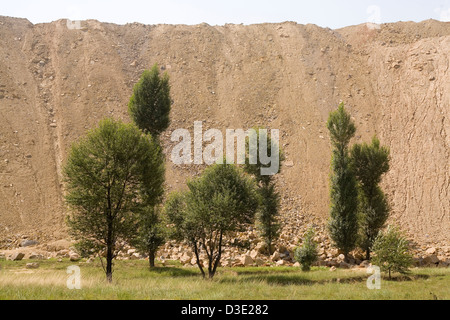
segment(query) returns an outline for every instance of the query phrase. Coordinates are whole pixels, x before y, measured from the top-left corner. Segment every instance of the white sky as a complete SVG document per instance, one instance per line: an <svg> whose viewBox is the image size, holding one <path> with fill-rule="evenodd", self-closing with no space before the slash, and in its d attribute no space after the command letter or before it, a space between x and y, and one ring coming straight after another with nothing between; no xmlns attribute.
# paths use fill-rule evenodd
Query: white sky
<svg viewBox="0 0 450 320"><path fill-rule="evenodd" d="M230 0L226 1L210 0L111 0L40 0L0 0L0 15L25 18L34 23L49 22L64 18L75 20L95 19L100 21L121 24L136 22L147 24L197 24L205 22L211 25L222 25L226 23L245 24L292 21L302 24L312 23L324 27L336 28L368 22L380 23L402 21L422 21L430 18L443 21L450 21L450 0L308 0Z"/></svg>

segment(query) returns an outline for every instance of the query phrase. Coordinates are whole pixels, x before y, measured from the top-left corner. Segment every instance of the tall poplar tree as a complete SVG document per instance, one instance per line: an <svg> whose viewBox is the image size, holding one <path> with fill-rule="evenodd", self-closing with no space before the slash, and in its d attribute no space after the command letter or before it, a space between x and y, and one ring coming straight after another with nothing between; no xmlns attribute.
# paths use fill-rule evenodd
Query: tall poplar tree
<svg viewBox="0 0 450 320"><path fill-rule="evenodd" d="M358 194L357 183L353 169L351 165L351 161L348 150L348 145L351 139L355 135L356 128L350 116L346 111L343 103L341 103L336 111L330 113L327 125L329 131L333 148L332 153L332 161L331 165L332 171L331 177L330 196L331 204L329 224L328 226L331 238L337 248L342 251L345 257L348 261L348 255L356 246L358 238L358 218L357 214L358 204Z"/></svg>

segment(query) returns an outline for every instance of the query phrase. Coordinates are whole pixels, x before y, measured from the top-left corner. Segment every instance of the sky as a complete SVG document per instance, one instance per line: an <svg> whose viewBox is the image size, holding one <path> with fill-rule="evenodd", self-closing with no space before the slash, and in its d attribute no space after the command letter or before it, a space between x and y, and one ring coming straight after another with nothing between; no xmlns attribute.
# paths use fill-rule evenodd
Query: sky
<svg viewBox="0 0 450 320"><path fill-rule="evenodd" d="M302 24L312 23L322 27L328 27L334 29L367 22L384 23L402 21L414 21L419 22L430 18L443 21L450 21L450 0L314 0L229 0L225 1L213 0L101 0L12 0L0 0L0 15L25 18L35 24L63 19L78 20L94 19L104 22L109 22L119 24L138 22L145 24L184 24L193 25L203 23L207 23L211 25L222 25L228 23L239 24L272 23L292 21Z"/></svg>

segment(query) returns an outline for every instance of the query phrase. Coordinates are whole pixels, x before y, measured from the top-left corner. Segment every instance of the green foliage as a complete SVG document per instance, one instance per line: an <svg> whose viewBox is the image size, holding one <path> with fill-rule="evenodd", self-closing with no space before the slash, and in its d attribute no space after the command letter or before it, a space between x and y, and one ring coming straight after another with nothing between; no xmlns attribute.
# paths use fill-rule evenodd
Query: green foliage
<svg viewBox="0 0 450 320"><path fill-rule="evenodd" d="M164 168L158 144L153 141L150 136L142 134L136 126L109 119L101 121L98 128L92 130L83 138L72 146L64 171L67 192L65 198L68 205L73 209L73 213L67 220L71 234L83 244L87 250L106 250L107 262L106 274L110 282L112 275L112 261L117 240L129 240L134 237L137 227L137 219L136 215L143 205L153 205L158 202L163 193L162 184L164 180Z"/></svg>
<svg viewBox="0 0 450 320"><path fill-rule="evenodd" d="M330 236L337 248L341 250L347 258L349 252L355 248L358 237L358 218L357 214L358 204L358 198L357 183L348 152L348 143L355 133L355 127L350 116L346 111L342 103L337 111L331 112L327 125L330 132L332 144L334 148L332 152L332 170L330 191L331 205L329 225Z"/></svg>
<svg viewBox="0 0 450 320"><path fill-rule="evenodd" d="M390 151L388 147L380 146L380 142L378 138L374 136L371 144L363 143L354 145L351 150L351 156L356 176L360 183L365 194L370 194L381 181L382 176L389 170Z"/></svg>
<svg viewBox="0 0 450 320"><path fill-rule="evenodd" d="M344 103L341 103L336 111L331 112L327 123L327 127L330 132L331 141L334 147L339 150L345 150L347 147L351 139L354 135L356 131L356 128L351 118L350 114L346 112L345 108Z"/></svg>
<svg viewBox="0 0 450 320"><path fill-rule="evenodd" d="M260 159L259 155L260 149L260 138L267 140L267 154L272 155L272 149L275 153L278 149L279 165L278 172L281 172L282 163L285 159L284 155L280 147L268 136L266 131L259 130L263 128L255 127L254 129L256 133L255 139L257 144L256 152L257 156L257 160L255 164L250 164L250 147L249 140L247 140L246 147L246 161L244 169L248 174L253 175L258 183L258 191L261 201L257 216L257 227L262 237L268 246L269 250L269 254L272 254L272 243L279 237L281 226L278 221L278 217L280 208L280 194L275 190L274 175L263 175L260 169L270 167L271 164L263 164Z"/></svg>
<svg viewBox="0 0 450 320"><path fill-rule="evenodd" d="M373 264L379 266L384 271L389 271L389 278L391 278L391 272L398 272L403 274L407 273L412 265L413 260L409 248L409 244L405 237L400 232L396 227L388 226L387 231L379 233L373 245L373 251L375 255L373 258Z"/></svg>
<svg viewBox="0 0 450 320"><path fill-rule="evenodd" d="M284 153L276 142L272 140L265 129L260 127L256 127L252 129L256 132L256 135L248 138L246 142L246 160L244 168L245 172L254 176L256 180L259 184L263 184L268 185L273 181L274 175L263 175L261 168L270 168L272 164L271 163L267 164L262 163L260 156L260 140L266 140L267 152L268 155L272 155L272 152L277 152L278 149L279 166L276 171L281 172L282 164L285 159ZM250 139L254 139L256 142L256 155L257 159L254 159L255 164L250 164Z"/></svg>
<svg viewBox="0 0 450 320"><path fill-rule="evenodd" d="M302 271L310 271L311 266L317 261L318 257L317 244L314 240L315 232L313 228L310 228L307 232L301 247L296 248L294 255L295 260L299 262L302 266Z"/></svg>
<svg viewBox="0 0 450 320"><path fill-rule="evenodd" d="M218 164L206 169L202 176L188 183L189 192L172 194L165 205L165 212L169 222L174 228L173 236L178 239L187 240L192 246L197 259L197 263L204 277L205 275L199 257L200 250L204 250L208 258L208 274L211 279L214 275L221 258L223 238L228 233L239 231L243 231L246 224L253 223L256 209L257 211L259 201L254 181L245 176L236 166L227 164Z"/></svg>
<svg viewBox="0 0 450 320"><path fill-rule="evenodd" d="M145 70L142 75L139 81L134 87L132 96L129 102L129 115L139 128L145 132L151 133L153 137L157 138L163 131L167 129L170 123L170 117L171 103L169 77L166 72L161 76L158 66L155 64L151 70Z"/></svg>
<svg viewBox="0 0 450 320"><path fill-rule="evenodd" d="M278 217L280 206L280 197L278 192L276 192L274 183L267 184L269 185L264 184L259 187L258 191L261 200L259 209L257 215L257 227L259 231L261 236L264 240L268 246L269 254L272 254L271 250L273 242L279 237L281 225L278 221Z"/></svg>
<svg viewBox="0 0 450 320"><path fill-rule="evenodd" d="M389 214L389 206L386 198L382 190L378 185L381 181L382 175L386 173L389 169L389 149L386 147L381 147L378 139L374 137L370 145L365 143L354 145L351 150L351 155L352 165L358 181L360 190L359 199L359 210L361 218L360 234L361 233L360 247L366 251L366 259L370 260L370 249L378 233L384 226Z"/></svg>
<svg viewBox="0 0 450 320"><path fill-rule="evenodd" d="M161 218L160 212L158 207L147 206L142 209L139 215L139 228L136 237L133 242L133 246L141 253L149 255L149 260L150 268L153 268L155 266L154 262L156 253L159 247L164 244L167 236L167 231L165 226Z"/></svg>

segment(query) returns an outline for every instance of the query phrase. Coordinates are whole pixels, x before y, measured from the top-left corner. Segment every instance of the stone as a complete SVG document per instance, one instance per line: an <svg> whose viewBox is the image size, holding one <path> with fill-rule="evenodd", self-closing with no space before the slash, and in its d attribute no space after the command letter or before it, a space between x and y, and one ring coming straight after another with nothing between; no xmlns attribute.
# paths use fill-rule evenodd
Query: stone
<svg viewBox="0 0 450 320"><path fill-rule="evenodd" d="M16 252L11 255L10 260L15 261L19 261L23 259L25 255L26 254L24 254L20 252Z"/></svg>
<svg viewBox="0 0 450 320"><path fill-rule="evenodd" d="M45 256L41 254L31 253L29 257L30 260L45 260Z"/></svg>
<svg viewBox="0 0 450 320"><path fill-rule="evenodd" d="M275 262L281 259L280 257L280 253L277 251L275 251L271 257L271 259L274 263Z"/></svg>
<svg viewBox="0 0 450 320"><path fill-rule="evenodd" d="M278 260L276 263L277 266L282 266L286 264L285 260Z"/></svg>
<svg viewBox="0 0 450 320"><path fill-rule="evenodd" d="M38 243L38 242L34 240L30 240L26 239L27 240L23 240L20 244L21 247L25 247L34 246L40 243Z"/></svg>
<svg viewBox="0 0 450 320"><path fill-rule="evenodd" d="M350 269L351 267L351 265L345 262L340 262L339 264L339 268L344 269Z"/></svg>
<svg viewBox="0 0 450 320"><path fill-rule="evenodd" d="M435 264L439 263L439 258L434 254L430 255L429 255L425 257L424 257L423 261L425 265L428 265Z"/></svg>
<svg viewBox="0 0 450 320"><path fill-rule="evenodd" d="M338 263L339 262L343 262L345 259L345 255L343 254L339 254L337 258Z"/></svg>
<svg viewBox="0 0 450 320"><path fill-rule="evenodd" d="M59 257L68 258L70 257L69 252L71 252L67 249L63 249L65 250L61 250L56 253L56 256Z"/></svg>
<svg viewBox="0 0 450 320"><path fill-rule="evenodd" d="M263 260L260 258L256 258L254 261L257 266L261 266L265 264L264 260Z"/></svg>
<svg viewBox="0 0 450 320"><path fill-rule="evenodd" d="M301 267L301 264L299 262L295 262L293 265L293 267Z"/></svg>
<svg viewBox="0 0 450 320"><path fill-rule="evenodd" d="M434 247L432 247L426 250L426 254L431 255L432 255L436 253L436 248Z"/></svg>
<svg viewBox="0 0 450 320"><path fill-rule="evenodd" d="M333 272L336 271L336 267L334 266L332 266L329 271Z"/></svg>
<svg viewBox="0 0 450 320"><path fill-rule="evenodd" d="M250 255L245 255L241 257L240 262L241 262L243 266L249 266L253 265L254 261Z"/></svg>
<svg viewBox="0 0 450 320"><path fill-rule="evenodd" d="M258 251L256 250L252 250L250 253L251 258L254 260L256 259L258 255Z"/></svg>
<svg viewBox="0 0 450 320"><path fill-rule="evenodd" d="M69 257L70 261L75 262L80 260L81 259L79 255L77 253L71 252L70 254L69 252Z"/></svg>
<svg viewBox="0 0 450 320"><path fill-rule="evenodd" d="M34 262L35 263L27 263L26 266L27 269L35 269L39 268L39 264Z"/></svg>
<svg viewBox="0 0 450 320"><path fill-rule="evenodd" d="M441 260L439 261L438 266L438 267L443 268L445 268L449 266L450 265L450 261L449 259L445 261Z"/></svg>
<svg viewBox="0 0 450 320"><path fill-rule="evenodd" d="M283 164L287 167L290 168L290 167L294 167L294 162L291 160L287 161Z"/></svg>

